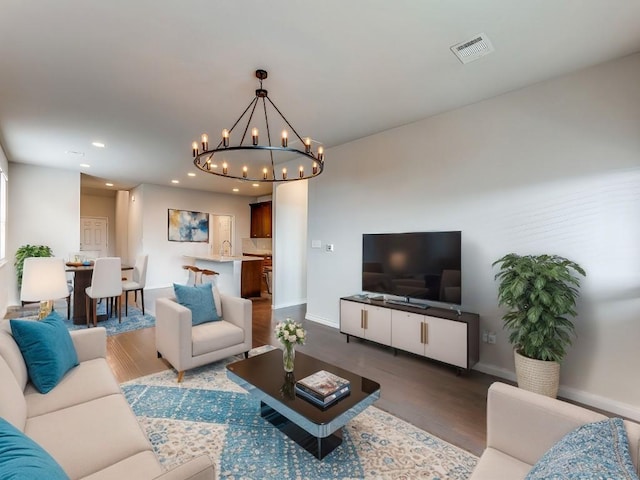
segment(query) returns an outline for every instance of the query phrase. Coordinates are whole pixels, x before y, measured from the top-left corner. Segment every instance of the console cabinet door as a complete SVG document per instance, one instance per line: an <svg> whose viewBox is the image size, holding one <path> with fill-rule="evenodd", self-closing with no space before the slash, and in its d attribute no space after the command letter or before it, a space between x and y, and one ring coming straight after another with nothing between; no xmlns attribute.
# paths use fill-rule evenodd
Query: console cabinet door
<svg viewBox="0 0 640 480"><path fill-rule="evenodd" d="M365 339L370 340L385 345L391 345L391 310L386 308L368 305L364 305L365 315Z"/></svg>
<svg viewBox="0 0 640 480"><path fill-rule="evenodd" d="M392 347L420 355L425 355L425 346L422 342L421 330L421 326L425 319L424 315L401 311L392 310Z"/></svg>
<svg viewBox="0 0 640 480"><path fill-rule="evenodd" d="M366 337L362 319L363 317L362 311L364 306L360 303L342 300L340 301L340 331L346 334L356 336L362 338Z"/></svg>
<svg viewBox="0 0 640 480"><path fill-rule="evenodd" d="M425 347L425 355L430 358L463 368L467 369L467 323L428 316L424 316L427 324L427 343Z"/></svg>

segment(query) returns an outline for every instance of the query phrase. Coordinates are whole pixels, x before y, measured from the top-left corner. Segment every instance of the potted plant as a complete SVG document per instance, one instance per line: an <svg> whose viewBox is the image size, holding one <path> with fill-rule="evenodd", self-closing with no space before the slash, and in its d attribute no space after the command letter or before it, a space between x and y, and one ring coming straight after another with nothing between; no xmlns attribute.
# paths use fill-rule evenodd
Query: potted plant
<svg viewBox="0 0 640 480"><path fill-rule="evenodd" d="M558 392L560 363L565 356L575 333L571 318L576 316L575 308L580 286L578 275L586 276L585 271L576 263L557 255L533 255L521 256L511 252L492 264L499 266L500 270L495 277L499 282L498 297L499 305L508 307L510 311L503 316L504 326L509 332L509 339L514 347L516 374L519 387L549 396L555 397Z"/></svg>
<svg viewBox="0 0 640 480"><path fill-rule="evenodd" d="M27 244L18 248L15 255L15 262L14 264L16 268L18 288L20 291L22 284L23 269L24 259L32 257L49 257L53 256L53 251L49 246L39 245L31 245Z"/></svg>

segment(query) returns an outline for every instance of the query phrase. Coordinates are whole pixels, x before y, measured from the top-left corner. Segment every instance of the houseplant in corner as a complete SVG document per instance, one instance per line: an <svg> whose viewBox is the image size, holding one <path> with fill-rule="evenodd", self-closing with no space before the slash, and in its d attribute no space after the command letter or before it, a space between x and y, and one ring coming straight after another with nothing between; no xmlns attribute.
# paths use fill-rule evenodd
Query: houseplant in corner
<svg viewBox="0 0 640 480"><path fill-rule="evenodd" d="M41 245L33 245L27 244L18 248L15 255L15 262L14 264L16 268L18 290L20 290L22 285L23 268L24 260L31 257L49 257L53 256L53 251L49 246Z"/></svg>
<svg viewBox="0 0 640 480"><path fill-rule="evenodd" d="M571 318L576 316L575 308L580 286L579 275L586 276L585 271L576 263L557 255L534 255L520 256L511 252L492 264L499 266L500 270L495 277L499 282L498 295L499 305L508 307L509 311L503 316L504 326L509 332L509 339L514 347L516 374L519 387L528 390L552 397L556 396L558 392L560 363L565 356L574 334L574 327Z"/></svg>

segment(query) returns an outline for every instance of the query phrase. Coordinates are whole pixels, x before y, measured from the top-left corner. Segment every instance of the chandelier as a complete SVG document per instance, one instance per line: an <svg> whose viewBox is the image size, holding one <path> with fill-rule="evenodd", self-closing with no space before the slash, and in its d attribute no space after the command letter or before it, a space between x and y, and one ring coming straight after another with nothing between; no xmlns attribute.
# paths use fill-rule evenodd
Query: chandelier
<svg viewBox="0 0 640 480"><path fill-rule="evenodd" d="M324 165L324 152L322 146L318 146L314 154L313 144L317 142L308 137L302 138L269 97L267 90L263 88L262 83L267 77L267 71L258 69L255 73L261 85L255 92L255 96L231 128L222 130L221 139L215 148L209 149L209 138L207 134L202 134L200 145L196 141L191 145L195 166L201 171L215 175L254 182L278 182L307 179L312 178L322 173ZM282 128L279 145L272 145L271 127ZM271 116L271 124L267 111L269 104L279 117ZM239 142L235 145L231 144L234 131ZM290 131L294 135L289 142ZM266 139L266 143L260 143L260 139ZM251 125L250 138L247 136ZM247 123L240 124L245 118Z"/></svg>

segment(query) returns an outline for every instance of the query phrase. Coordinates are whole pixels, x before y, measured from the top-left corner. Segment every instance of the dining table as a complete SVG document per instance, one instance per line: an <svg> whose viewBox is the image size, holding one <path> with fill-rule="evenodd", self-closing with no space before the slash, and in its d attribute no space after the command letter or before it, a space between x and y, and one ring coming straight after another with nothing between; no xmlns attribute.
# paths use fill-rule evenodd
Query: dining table
<svg viewBox="0 0 640 480"><path fill-rule="evenodd" d="M70 272L74 274L73 289L73 315L72 319L74 324L78 325L82 324L86 324L86 288L91 286L92 275L94 266L93 263L85 264L88 262L67 262L65 269L66 272ZM133 270L133 266L122 264L121 271ZM98 321L106 319L106 316L98 316Z"/></svg>

